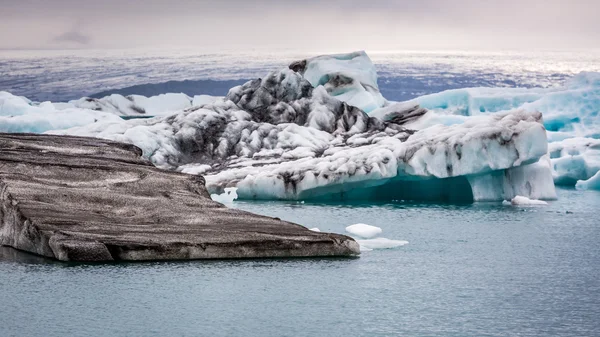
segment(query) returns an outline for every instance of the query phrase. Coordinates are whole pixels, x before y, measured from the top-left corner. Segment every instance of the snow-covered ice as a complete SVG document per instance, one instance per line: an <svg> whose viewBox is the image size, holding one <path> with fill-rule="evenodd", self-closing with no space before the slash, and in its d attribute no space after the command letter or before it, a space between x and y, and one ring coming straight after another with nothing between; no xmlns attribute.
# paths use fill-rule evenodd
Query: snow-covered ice
<svg viewBox="0 0 600 337"><path fill-rule="evenodd" d="M382 229L378 227L365 224L357 224L346 227L346 231L351 234L354 235L358 236L365 239L369 239L373 238L382 233Z"/></svg>

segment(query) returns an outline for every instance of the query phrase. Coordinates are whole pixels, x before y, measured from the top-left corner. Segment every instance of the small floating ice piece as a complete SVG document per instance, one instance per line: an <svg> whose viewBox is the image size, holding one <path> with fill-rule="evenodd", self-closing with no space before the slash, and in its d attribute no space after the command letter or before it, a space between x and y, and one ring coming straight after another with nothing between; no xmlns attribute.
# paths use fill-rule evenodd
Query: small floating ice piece
<svg viewBox="0 0 600 337"><path fill-rule="evenodd" d="M593 176L593 177L588 180L585 181L581 180L577 182L576 187L579 190L600 190L600 171Z"/></svg>
<svg viewBox="0 0 600 337"><path fill-rule="evenodd" d="M400 240L392 240L385 238L375 238L377 239L359 240L356 241L360 244L361 251L368 251L362 249L366 249L370 250L379 249L389 249L398 247L406 245L410 242L406 241Z"/></svg>
<svg viewBox="0 0 600 337"><path fill-rule="evenodd" d="M346 231L351 234L358 236L365 239L369 239L374 237L382 233L382 229L378 227L368 225L364 224L357 224L346 227Z"/></svg>
<svg viewBox="0 0 600 337"><path fill-rule="evenodd" d="M359 244L360 250L360 252L369 252L374 250L372 249L371 249Z"/></svg>
<svg viewBox="0 0 600 337"><path fill-rule="evenodd" d="M222 194L211 194L211 200L216 201L224 204L231 203L238 198L237 189L238 188L225 188L225 192Z"/></svg>
<svg viewBox="0 0 600 337"><path fill-rule="evenodd" d="M511 202L505 201L503 203L504 205L525 206L531 206L548 205L548 203L544 201L540 200L533 200L523 196L517 196L510 201Z"/></svg>
<svg viewBox="0 0 600 337"><path fill-rule="evenodd" d="M322 231L318 228L312 228L308 230L310 230L311 231L316 232L320 232Z"/></svg>

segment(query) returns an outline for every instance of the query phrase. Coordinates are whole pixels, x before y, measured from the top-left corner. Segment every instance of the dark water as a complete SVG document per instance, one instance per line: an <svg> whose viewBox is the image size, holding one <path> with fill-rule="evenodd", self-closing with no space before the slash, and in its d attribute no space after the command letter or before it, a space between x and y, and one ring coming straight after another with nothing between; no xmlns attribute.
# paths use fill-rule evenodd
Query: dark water
<svg viewBox="0 0 600 337"><path fill-rule="evenodd" d="M327 231L343 232L346 225L361 222L383 227L383 237L410 241L409 245L395 249L368 252L358 259L270 260L85 265L74 265L51 262L7 249L0 250L0 336L373 336L600 336L600 193L559 190L560 199L549 206L523 209L495 204L455 205L418 204L368 205L316 205L289 203L238 203L237 207L298 222Z"/></svg>

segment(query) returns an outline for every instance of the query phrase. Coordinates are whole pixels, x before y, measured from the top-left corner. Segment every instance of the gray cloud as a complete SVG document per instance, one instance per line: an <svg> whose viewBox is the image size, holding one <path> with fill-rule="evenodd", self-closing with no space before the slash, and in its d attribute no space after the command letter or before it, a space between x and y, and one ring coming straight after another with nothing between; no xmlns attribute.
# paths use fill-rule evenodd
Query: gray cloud
<svg viewBox="0 0 600 337"><path fill-rule="evenodd" d="M327 1L309 0L222 0L218 1L196 0L147 0L143 1L123 0L0 0L3 16L0 22L0 48L58 48L66 41L86 47L99 48L159 46L181 46L211 49L255 49L346 50L350 49L393 50L417 48L440 49L456 48L461 49L549 48L553 49L600 48L600 21L595 17L600 10L600 1L592 0L334 0ZM78 22L85 23L85 33L80 29L71 29Z"/></svg>

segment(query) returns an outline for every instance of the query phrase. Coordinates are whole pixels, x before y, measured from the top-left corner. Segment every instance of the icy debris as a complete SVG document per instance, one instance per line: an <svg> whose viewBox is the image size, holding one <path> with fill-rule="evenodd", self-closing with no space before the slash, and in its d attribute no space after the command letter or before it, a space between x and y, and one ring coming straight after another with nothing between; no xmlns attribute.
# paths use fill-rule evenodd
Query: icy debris
<svg viewBox="0 0 600 337"><path fill-rule="evenodd" d="M224 188L224 193L220 194L211 194L211 199L218 202L225 204L231 203L238 198L238 194L236 193L237 189L238 188Z"/></svg>
<svg viewBox="0 0 600 337"><path fill-rule="evenodd" d="M503 203L504 205L523 206L535 206L548 205L548 203L544 201L540 200L533 200L523 196L517 196L510 201L504 201Z"/></svg>
<svg viewBox="0 0 600 337"><path fill-rule="evenodd" d="M382 229L378 227L368 225L364 224L357 224L346 227L346 231L351 234L354 235L358 236L365 239L370 239L382 233Z"/></svg>
<svg viewBox="0 0 600 337"><path fill-rule="evenodd" d="M322 231L318 228L312 228L308 230L316 232L320 232Z"/></svg>
<svg viewBox="0 0 600 337"><path fill-rule="evenodd" d="M372 250L379 249L389 249L398 247L403 246L409 244L409 241L397 240L392 240L385 238L377 238L373 239L361 240L356 240L361 247L361 252L363 248Z"/></svg>

